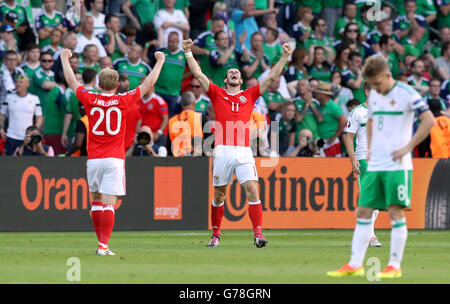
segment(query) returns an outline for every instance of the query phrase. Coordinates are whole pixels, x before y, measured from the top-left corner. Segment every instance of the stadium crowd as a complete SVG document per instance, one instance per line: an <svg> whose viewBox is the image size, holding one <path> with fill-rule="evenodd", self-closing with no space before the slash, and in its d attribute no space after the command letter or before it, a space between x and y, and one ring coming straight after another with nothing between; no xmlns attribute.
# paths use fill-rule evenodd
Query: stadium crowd
<svg viewBox="0 0 450 304"><path fill-rule="evenodd" d="M228 68L239 68L245 80L242 89L256 85L269 71L282 53L281 44L288 41L295 49L283 73L258 100L253 111L250 128L255 156L309 156L338 157L347 155L341 138L350 110L366 101L362 69L365 59L371 56L382 56L388 61L393 77L414 87L427 101L436 118L441 122L426 141L414 150L415 156L449 158L450 151L450 0L392 0L388 1L300 0L83 0L74 1L54 0L4 0L0 7L0 125L1 155L28 155L69 156L86 155L86 146L89 139L88 123L83 107L64 80L59 55L63 47L72 50L71 65L78 79L90 90L96 90L98 72L104 68L115 68L120 74L118 93L134 89L151 70L155 62L153 54L157 49L165 53L166 60L153 92L148 93L130 112L127 119L126 156L170 156L211 155L205 147L213 147L214 111L209 99L189 70L181 46L182 39L190 38L194 40L193 52L203 72L214 83L221 86Z"/></svg>

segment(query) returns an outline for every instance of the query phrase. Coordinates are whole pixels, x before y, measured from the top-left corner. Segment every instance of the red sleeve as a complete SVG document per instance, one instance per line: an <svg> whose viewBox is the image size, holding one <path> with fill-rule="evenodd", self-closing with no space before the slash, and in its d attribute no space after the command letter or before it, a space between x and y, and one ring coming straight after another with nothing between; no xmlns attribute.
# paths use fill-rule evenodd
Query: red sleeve
<svg viewBox="0 0 450 304"><path fill-rule="evenodd" d="M218 90L220 90L220 89L217 85L213 84L210 80L209 87L209 88L207 92L205 92L208 97L210 98L212 104L213 103L215 102L215 98L217 95Z"/></svg>
<svg viewBox="0 0 450 304"><path fill-rule="evenodd" d="M90 104L90 98L91 94L89 92L85 87L80 85L77 89L76 93L75 91L76 96L81 103L86 108L87 105Z"/></svg>
<svg viewBox="0 0 450 304"><path fill-rule="evenodd" d="M259 82L257 85L252 87L248 89L247 90L246 94L248 98L248 100L249 98L254 105L260 96L261 96L260 91L260 87Z"/></svg>
<svg viewBox="0 0 450 304"><path fill-rule="evenodd" d="M140 87L137 87L136 89L129 91L126 94L125 92L127 106L131 106L133 103L136 104L138 103L141 97L140 92Z"/></svg>
<svg viewBox="0 0 450 304"><path fill-rule="evenodd" d="M162 104L159 100L158 102L158 106L159 114L162 115L169 115L168 106L167 102L161 97L162 101L163 100Z"/></svg>

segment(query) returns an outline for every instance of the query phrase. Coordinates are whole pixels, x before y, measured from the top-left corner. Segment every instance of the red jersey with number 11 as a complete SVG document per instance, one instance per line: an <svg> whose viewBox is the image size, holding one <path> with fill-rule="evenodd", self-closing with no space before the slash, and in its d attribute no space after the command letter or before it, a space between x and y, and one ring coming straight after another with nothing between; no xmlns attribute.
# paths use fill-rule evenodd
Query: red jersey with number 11
<svg viewBox="0 0 450 304"><path fill-rule="evenodd" d="M215 145L245 146L246 147L250 146L250 139L249 134L250 120L254 105L260 96L259 88L259 84L248 89L234 94L230 94L225 90L210 82L209 89L206 93L211 100L215 113Z"/></svg>
<svg viewBox="0 0 450 304"><path fill-rule="evenodd" d="M126 129L126 119L131 105L138 102L140 98L140 87L128 92L115 95L109 94L100 94L89 91L81 85L77 90L76 96L84 106L89 122L89 143L87 149L88 155L88 159L109 158L114 158L125 159L125 151L124 144Z"/></svg>

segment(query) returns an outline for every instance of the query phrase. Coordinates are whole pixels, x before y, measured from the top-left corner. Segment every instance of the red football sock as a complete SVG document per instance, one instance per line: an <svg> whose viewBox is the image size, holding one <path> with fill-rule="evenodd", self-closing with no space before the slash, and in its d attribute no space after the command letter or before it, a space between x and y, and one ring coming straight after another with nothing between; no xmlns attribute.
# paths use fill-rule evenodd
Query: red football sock
<svg viewBox="0 0 450 304"><path fill-rule="evenodd" d="M249 202L249 210L248 208L250 218L253 226L254 235L260 234L261 236L262 232L262 206L260 201L256 202Z"/></svg>
<svg viewBox="0 0 450 304"><path fill-rule="evenodd" d="M107 246L110 237L113 229L115 217L114 206L113 204L105 204L104 207L102 222L100 243Z"/></svg>
<svg viewBox="0 0 450 304"><path fill-rule="evenodd" d="M90 214L98 240L99 241L100 241L101 235L101 230L103 211L103 203L101 202L92 202Z"/></svg>
<svg viewBox="0 0 450 304"><path fill-rule="evenodd" d="M211 208L211 220L213 231L213 236L217 236L220 237L220 232L221 222L224 215L224 202L219 206L216 205L213 200Z"/></svg>

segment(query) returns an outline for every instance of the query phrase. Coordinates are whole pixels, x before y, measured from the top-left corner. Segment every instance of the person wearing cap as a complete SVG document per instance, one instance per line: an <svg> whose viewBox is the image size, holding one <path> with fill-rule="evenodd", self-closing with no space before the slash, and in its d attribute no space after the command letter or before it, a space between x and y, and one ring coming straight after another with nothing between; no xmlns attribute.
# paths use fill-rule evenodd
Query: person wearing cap
<svg viewBox="0 0 450 304"><path fill-rule="evenodd" d="M3 61L5 54L8 50L13 50L18 51L17 46L17 42L13 35L14 31L14 28L10 25L4 25L0 26L0 61Z"/></svg>
<svg viewBox="0 0 450 304"><path fill-rule="evenodd" d="M22 6L17 4L15 0L5 0L0 6L0 20L3 24L7 24L11 25L16 29L19 34L23 34L25 31L27 26L29 26L29 17L27 14L26 9Z"/></svg>
<svg viewBox="0 0 450 304"><path fill-rule="evenodd" d="M38 97L29 93L28 94L29 81L28 76L22 74L18 74L14 77L16 92L7 95L2 104L0 115L0 138L6 138L6 142L4 152L7 155L13 155L17 148L21 146L25 138L26 130L29 126L33 125L33 118L35 118L35 127L42 128L44 119L43 118L42 111ZM5 122L8 117L8 128L5 130ZM13 55L7 53L7 57Z"/></svg>
<svg viewBox="0 0 450 304"><path fill-rule="evenodd" d="M321 154L327 157L338 157L342 156L339 136L341 135L347 124L347 120L341 107L332 100L333 92L333 84L326 82L320 82L318 86L313 91L313 95L320 103L320 111L323 118L318 127L319 129L319 135L322 140L324 138L325 144L321 150Z"/></svg>

